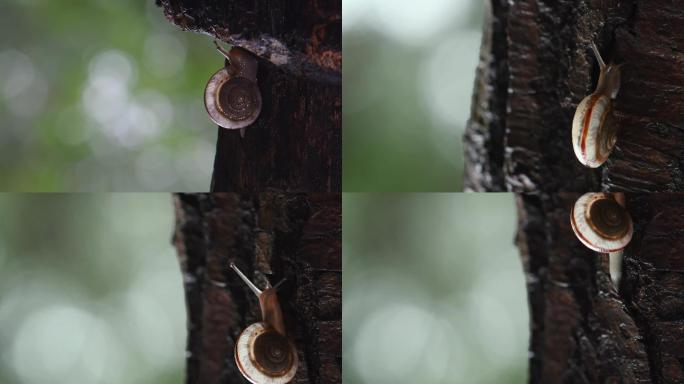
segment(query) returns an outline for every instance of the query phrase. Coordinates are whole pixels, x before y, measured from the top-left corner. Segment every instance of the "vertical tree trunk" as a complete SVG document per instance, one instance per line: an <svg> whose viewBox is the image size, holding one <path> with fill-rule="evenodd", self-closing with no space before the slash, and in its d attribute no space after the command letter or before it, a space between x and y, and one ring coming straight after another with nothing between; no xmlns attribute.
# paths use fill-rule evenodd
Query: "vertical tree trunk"
<svg viewBox="0 0 684 384"><path fill-rule="evenodd" d="M585 382L665 383L684 382L684 277L684 235L681 231L684 209L684 196L676 194L627 195L627 207L635 223L635 237L625 250L622 281L619 293L613 289L608 275L595 253L587 249L575 237L569 223L570 210L578 196L556 193L613 190L633 192L675 191L683 190L684 138L684 54L684 9L668 0L583 1L516 1L490 0L471 114L465 138L466 162L466 190L534 192L535 195L518 195L519 228L517 240L527 274L532 329L530 382ZM594 90L599 70L588 45L594 40L607 61L622 63L622 86L614 105L619 131L617 144L608 161L599 169L584 168L575 158L571 143L571 122L578 102Z"/></svg>
<svg viewBox="0 0 684 384"><path fill-rule="evenodd" d="M341 0L254 1L250 0L156 0L169 20L183 29L211 35L222 41L245 48L258 56L259 68L257 78L263 101L262 111L255 123L248 127L244 138L240 138L239 130L218 129L218 140L211 191L259 192L264 190L285 191L341 191ZM224 60L217 55L217 70ZM206 49L213 49L208 40Z"/></svg>
<svg viewBox="0 0 684 384"><path fill-rule="evenodd" d="M684 74L684 10L679 3L670 0L576 1L572 0L550 1L543 0L527 1L489 0L490 7L486 20L471 114L465 137L466 190L493 191L507 190L516 192L614 190L642 192L651 191L678 191L684 189ZM588 44L595 41L606 60L623 64L621 89L614 104L616 118L620 130L616 147L605 165L595 170L583 167L575 158L571 143L571 123L577 104L594 90L599 70Z"/></svg>
<svg viewBox="0 0 684 384"><path fill-rule="evenodd" d="M258 195L212 194L175 195L176 229L174 238L184 278L188 316L187 384L245 383L235 364L233 352L235 341L243 329L260 319L261 313L255 296L228 266L232 260L262 288L266 278L274 284L283 278L288 278L277 292L288 331L293 337L298 350L300 365L293 383L341 383L341 197L337 194L297 194L263 193Z"/></svg>
<svg viewBox="0 0 684 384"><path fill-rule="evenodd" d="M634 222L634 236L624 253L623 276L618 294L612 285L608 271L600 264L598 254L586 248L576 239L569 222L570 211L578 195L518 195L519 226L517 239L527 276L532 336L531 337L530 382L535 383L667 383L684 382L684 232L684 194L665 194L627 195L627 208Z"/></svg>

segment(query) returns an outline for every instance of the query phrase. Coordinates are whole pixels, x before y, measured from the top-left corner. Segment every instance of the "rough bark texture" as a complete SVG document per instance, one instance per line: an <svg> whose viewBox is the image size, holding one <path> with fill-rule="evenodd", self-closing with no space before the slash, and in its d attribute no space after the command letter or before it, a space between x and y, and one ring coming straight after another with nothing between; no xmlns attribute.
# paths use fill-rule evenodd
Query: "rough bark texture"
<svg viewBox="0 0 684 384"><path fill-rule="evenodd" d="M186 384L245 383L236 366L233 353L235 340L246 326L260 320L260 309L256 297L228 266L232 260L258 285L264 287L266 277L274 284L283 278L288 278L278 292L287 328L298 349L300 365L293 383L341 383L341 197L337 194L303 195L299 194L263 193L256 195L221 194L175 195L176 229L174 238L184 278L188 316L187 371Z"/></svg>
<svg viewBox="0 0 684 384"><path fill-rule="evenodd" d="M528 192L543 191L579 192L593 190L615 190L639 192L684 190L684 68L684 10L679 3L671 0L575 1L523 1L489 0L471 115L465 137L466 165L465 184L467 190ZM572 119L579 100L594 91L599 70L589 46L594 40L607 61L622 63L622 87L614 105L616 118L620 129L617 145L606 164L595 170L583 167L574 157L570 136Z"/></svg>
<svg viewBox="0 0 684 384"><path fill-rule="evenodd" d="M608 271L600 262L598 254L587 249L575 237L569 222L570 209L579 195L518 195L519 228L517 238L527 277L531 324L530 383L684 383L684 229L684 194L627 194L627 207L634 221L635 235L625 251L620 293L613 288Z"/></svg>
<svg viewBox="0 0 684 384"><path fill-rule="evenodd" d="M285 0L263 1L241 0L156 0L169 20L183 29L211 35L222 41L245 48L259 56L258 84L264 103L258 120L246 129L245 137L241 139L238 130L218 129L218 140L211 191L259 192L264 190L287 191L341 191L341 185L341 0ZM217 54L216 59L217 69L223 65L223 59ZM207 38L207 49L214 48Z"/></svg>

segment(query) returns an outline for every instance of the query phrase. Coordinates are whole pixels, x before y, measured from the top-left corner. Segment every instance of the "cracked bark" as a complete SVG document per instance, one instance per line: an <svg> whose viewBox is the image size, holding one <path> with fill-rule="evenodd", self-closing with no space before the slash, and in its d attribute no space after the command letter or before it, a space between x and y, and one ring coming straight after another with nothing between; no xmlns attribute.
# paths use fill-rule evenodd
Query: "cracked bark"
<svg viewBox="0 0 684 384"><path fill-rule="evenodd" d="M603 269L596 254L583 246L575 237L569 222L570 209L579 195L571 194L517 195L519 222L517 242L526 272L531 325L530 383L677 383L684 382L684 229L684 194L627 194L627 207L634 221L635 235L625 251L622 278L619 293L613 288L608 271Z"/></svg>
<svg viewBox="0 0 684 384"><path fill-rule="evenodd" d="M684 63L684 11L672 1L516 1L490 0L470 117L465 138L466 163L465 184L469 191L509 191L535 193L518 195L519 228L517 240L527 275L532 335L530 342L530 382L580 382L670 383L684 382L684 236L681 229L684 215L684 196L680 194L627 194L627 206L635 223L635 237L626 249L619 295L613 288L597 257L576 239L569 224L569 210L578 196L560 193L604 190L635 192L678 191L684 189L682 166L684 159L684 77L680 69ZM616 147L607 163L596 171L582 167L574 157L570 139L572 117L579 101L594 90L599 70L588 47L595 40L607 60L624 63L621 90L615 104L615 115L621 129Z"/></svg>
<svg viewBox="0 0 684 384"><path fill-rule="evenodd" d="M341 188L341 61L341 0L311 0L258 2L243 0L224 1L220 0L156 0L168 20L183 29L212 36L227 43L242 47L254 53L259 59L258 82L263 102L261 114L254 124L246 128L245 138L241 139L238 132L219 128L217 146L211 190L233 192L290 191L339 192ZM217 54L216 59L217 69L223 65L223 59ZM208 38L207 49L214 49ZM198 87L198 98L203 94Z"/></svg>
<svg viewBox="0 0 684 384"><path fill-rule="evenodd" d="M266 278L274 284L283 278L288 279L278 292L288 332L293 338L298 350L300 365L293 383L341 383L341 199L339 194L296 194L266 193L251 195L223 194L175 194L176 227L174 240L183 274L188 318L187 370L186 383L247 383L236 367L233 354L235 340L246 326L260 320L259 303L254 295L228 266L232 260L262 288Z"/></svg>
<svg viewBox="0 0 684 384"><path fill-rule="evenodd" d="M489 0L470 118L465 137L465 189L473 191L555 192L578 192L604 190L642 192L684 190L684 71L684 10L675 2L664 0L640 1L521 1ZM606 164L596 170L585 168L575 159L570 138L572 117L579 101L594 90L599 70L588 46L595 40L606 60L624 63L621 90L614 104L616 118L621 130L616 147Z"/></svg>

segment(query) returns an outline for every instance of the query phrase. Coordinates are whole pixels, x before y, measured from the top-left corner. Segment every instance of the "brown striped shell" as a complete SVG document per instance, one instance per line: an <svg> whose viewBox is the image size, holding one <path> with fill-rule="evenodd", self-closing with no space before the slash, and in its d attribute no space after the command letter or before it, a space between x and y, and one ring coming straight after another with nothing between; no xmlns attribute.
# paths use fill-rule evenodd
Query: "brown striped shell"
<svg viewBox="0 0 684 384"><path fill-rule="evenodd" d="M298 359L297 352L294 346L288 339L266 323L260 322L249 325L240 335L235 345L235 359L240 372L253 384L285 384L290 382L296 374L298 366Z"/></svg>
<svg viewBox="0 0 684 384"><path fill-rule="evenodd" d="M633 232L633 225L630 215L622 205L608 193L588 193L581 196L576 202L571 213L571 225L576 236L585 246L597 252L610 253L619 251L626 247L631 240Z"/></svg>
<svg viewBox="0 0 684 384"><path fill-rule="evenodd" d="M603 164L607 159L612 151L617 139L617 129L615 120L612 113L612 102L610 98L603 94L595 93L584 98L578 106L573 119L572 128L572 133L573 149L578 160L584 165L588 167L595 168Z"/></svg>
<svg viewBox="0 0 684 384"><path fill-rule="evenodd" d="M608 158L617 140L617 125L613 115L612 101L617 95L620 85L620 66L611 64L606 65L600 55L596 46L592 42L592 48L599 64L600 73L596 91L583 99L579 104L573 117L572 130L572 140L574 152L577 158L583 165L593 168L601 166Z"/></svg>
<svg viewBox="0 0 684 384"><path fill-rule="evenodd" d="M218 125L227 129L239 129L247 127L257 119L261 111L262 101L256 78L257 68L257 60L250 52L238 47L234 47L227 53L217 45L217 49L226 57L227 65L213 75L208 82L205 89L205 107L211 119Z"/></svg>

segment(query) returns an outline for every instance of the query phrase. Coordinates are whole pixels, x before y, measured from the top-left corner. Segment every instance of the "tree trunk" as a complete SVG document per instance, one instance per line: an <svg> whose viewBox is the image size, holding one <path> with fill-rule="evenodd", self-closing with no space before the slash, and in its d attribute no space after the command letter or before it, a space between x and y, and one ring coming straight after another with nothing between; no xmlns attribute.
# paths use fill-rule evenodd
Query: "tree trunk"
<svg viewBox="0 0 684 384"><path fill-rule="evenodd" d="M634 222L634 237L625 250L622 277L619 293L613 288L607 268L602 265L598 254L584 247L576 238L570 225L570 211L578 195L562 194L518 195L519 228L517 238L527 277L531 324L530 383L684 383L684 231L684 194L627 194L627 208Z"/></svg>
<svg viewBox="0 0 684 384"><path fill-rule="evenodd" d="M163 7L166 18L183 29L208 34L228 43L245 48L258 56L259 67L257 76L263 104L261 114L254 124L246 128L245 138L241 138L238 130L218 129L218 140L211 191L259 192L264 190L285 191L341 191L341 0L256 1L248 0L157 0L157 4ZM223 58L216 56L217 70L223 63ZM214 49L208 40L206 49Z"/></svg>
<svg viewBox="0 0 684 384"><path fill-rule="evenodd" d="M274 284L283 278L287 279L277 293L284 314L286 326L297 347L300 365L293 383L341 383L341 199L339 194L297 194L263 193L256 195L220 194L175 195L176 229L174 238L184 278L188 316L187 370L186 384L248 383L237 370L233 354L234 344L241 331L254 322L260 321L261 314L257 298L228 266L232 260L259 286L263 287L267 279Z"/></svg>
<svg viewBox="0 0 684 384"><path fill-rule="evenodd" d="M465 183L467 190L533 192L537 194L518 194L519 227L517 241L526 271L531 316L530 381L536 383L575 382L671 383L684 381L684 234L680 229L684 223L684 194L627 194L627 208L635 222L635 236L625 250L620 293L613 289L608 272L597 254L584 247L576 238L569 223L570 209L579 196L559 193L605 190L636 192L677 191L684 188L684 75L681 69L684 62L684 10L673 1L516 1L490 0L470 119L465 137L466 162ZM613 105L620 130L617 144L608 161L598 169L585 168L575 159L570 138L572 118L579 101L594 90L599 70L588 46L594 40L607 61L623 63L621 90Z"/></svg>
<svg viewBox="0 0 684 384"><path fill-rule="evenodd" d="M490 0L485 26L471 114L465 137L466 164L465 183L467 190L531 192L614 190L639 192L660 191L679 191L684 189L684 84L684 10L678 2L665 0L581 1L522 1ZM608 161L599 169L584 168L575 158L571 143L571 123L577 104L594 90L599 70L588 44L595 41L606 61L623 63L621 89L614 103L615 117L620 128L617 144Z"/></svg>

